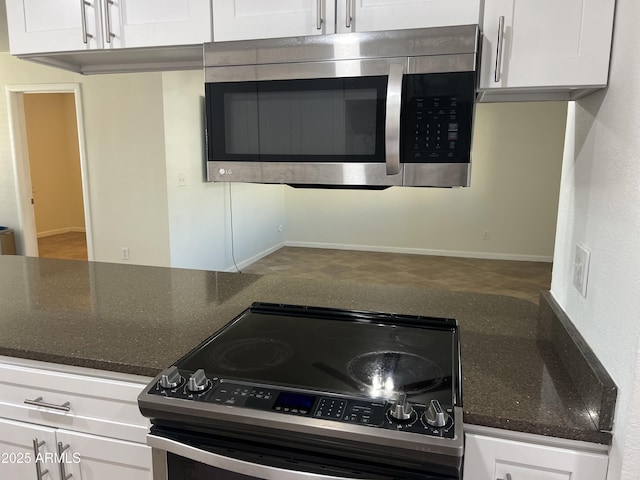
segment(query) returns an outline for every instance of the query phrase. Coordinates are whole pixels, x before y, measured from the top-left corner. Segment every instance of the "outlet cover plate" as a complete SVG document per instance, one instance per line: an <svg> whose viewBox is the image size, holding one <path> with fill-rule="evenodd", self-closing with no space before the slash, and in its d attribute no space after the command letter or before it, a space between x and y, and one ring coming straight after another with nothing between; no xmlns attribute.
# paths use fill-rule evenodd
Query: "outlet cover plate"
<svg viewBox="0 0 640 480"><path fill-rule="evenodd" d="M573 283L575 288L580 292L582 296L586 298L590 258L590 250L583 245L579 243L576 246L573 268Z"/></svg>

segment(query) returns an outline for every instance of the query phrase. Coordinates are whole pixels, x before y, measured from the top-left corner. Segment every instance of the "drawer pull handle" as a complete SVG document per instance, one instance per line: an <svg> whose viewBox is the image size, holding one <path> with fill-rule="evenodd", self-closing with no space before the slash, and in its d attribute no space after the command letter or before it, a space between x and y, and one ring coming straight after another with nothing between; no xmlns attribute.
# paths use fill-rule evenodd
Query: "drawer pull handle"
<svg viewBox="0 0 640 480"><path fill-rule="evenodd" d="M53 404L42 401L44 397L40 396L33 400L25 399L24 402L25 404L30 405L48 408L68 412L70 411L70 402L66 402L61 405Z"/></svg>
<svg viewBox="0 0 640 480"><path fill-rule="evenodd" d="M58 442L57 447L59 458L59 468L60 476L62 480L67 480L74 475L66 472L65 463L63 455L64 453L70 446L69 444L63 445L63 442Z"/></svg>
<svg viewBox="0 0 640 480"><path fill-rule="evenodd" d="M45 445L45 441L39 441L38 438L33 438L33 449L35 457L35 461L34 462L36 470L36 480L42 480L42 477L48 473L49 473L48 469L42 470L41 464L41 460L38 459L39 455L39 451L41 447Z"/></svg>
<svg viewBox="0 0 640 480"><path fill-rule="evenodd" d="M504 479L501 479L499 478L495 480L512 480L512 477L510 473L508 473L506 474Z"/></svg>

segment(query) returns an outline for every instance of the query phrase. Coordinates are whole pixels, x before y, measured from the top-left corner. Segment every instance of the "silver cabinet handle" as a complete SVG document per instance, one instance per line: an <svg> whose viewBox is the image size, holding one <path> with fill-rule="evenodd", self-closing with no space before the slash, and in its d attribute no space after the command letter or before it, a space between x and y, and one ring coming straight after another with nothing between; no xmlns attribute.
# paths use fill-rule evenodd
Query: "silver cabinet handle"
<svg viewBox="0 0 640 480"><path fill-rule="evenodd" d="M317 23L316 27L318 31L322 29L322 25L324 21L323 16L323 12L324 0L317 0Z"/></svg>
<svg viewBox="0 0 640 480"><path fill-rule="evenodd" d="M87 32L86 6L92 5L86 0L80 0L81 10L81 20L83 40L83 44L87 44L89 38L93 38L93 36Z"/></svg>
<svg viewBox="0 0 640 480"><path fill-rule="evenodd" d="M346 28L349 29L351 28L352 16L352 0L346 0Z"/></svg>
<svg viewBox="0 0 640 480"><path fill-rule="evenodd" d="M505 479L499 479L499 478L495 480L512 480L512 477L510 473L508 473L505 475Z"/></svg>
<svg viewBox="0 0 640 480"><path fill-rule="evenodd" d="M388 79L386 102L385 137L385 154L386 172L388 176L400 173L400 119L401 113L402 83L404 72L404 66L400 64L391 64Z"/></svg>
<svg viewBox="0 0 640 480"><path fill-rule="evenodd" d="M111 10L110 6L114 4L114 0L106 0L105 5L106 28L106 42L111 44L111 39L116 35L112 32L111 23Z"/></svg>
<svg viewBox="0 0 640 480"><path fill-rule="evenodd" d="M495 82L499 82L501 80L502 60L503 53L504 33L504 23L505 17L500 15L498 25L498 34L497 41L496 54L495 73L494 78Z"/></svg>
<svg viewBox="0 0 640 480"><path fill-rule="evenodd" d="M30 405L48 408L68 412L70 411L70 402L66 402L61 405L53 404L42 401L44 397L40 396L33 400L25 399L24 402L25 404Z"/></svg>
<svg viewBox="0 0 640 480"><path fill-rule="evenodd" d="M41 463L38 459L40 447L44 446L46 441L39 441L36 437L33 440L33 448L35 459L34 457L34 462L36 470L36 480L42 480L42 477L48 473L48 469L42 470Z"/></svg>
<svg viewBox="0 0 640 480"><path fill-rule="evenodd" d="M63 457L64 452L69 448L69 444L63 445L62 442L57 442L57 450L59 459L59 469L61 480L67 480L74 475L70 473L66 473L65 463Z"/></svg>

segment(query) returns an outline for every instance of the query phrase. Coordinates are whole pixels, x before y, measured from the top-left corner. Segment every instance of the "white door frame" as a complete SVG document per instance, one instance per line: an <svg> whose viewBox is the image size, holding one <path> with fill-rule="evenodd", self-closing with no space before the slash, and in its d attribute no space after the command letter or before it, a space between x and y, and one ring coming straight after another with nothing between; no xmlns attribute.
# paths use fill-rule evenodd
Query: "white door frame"
<svg viewBox="0 0 640 480"><path fill-rule="evenodd" d="M87 162L81 90L80 84L70 83L56 84L10 85L6 87L9 116L9 130L17 189L18 223L22 232L23 246L23 253L28 256L38 256L37 233L33 206L31 202L32 196L32 187L26 133L26 126L22 93L74 93L82 185L88 261L94 260L89 181L89 174Z"/></svg>

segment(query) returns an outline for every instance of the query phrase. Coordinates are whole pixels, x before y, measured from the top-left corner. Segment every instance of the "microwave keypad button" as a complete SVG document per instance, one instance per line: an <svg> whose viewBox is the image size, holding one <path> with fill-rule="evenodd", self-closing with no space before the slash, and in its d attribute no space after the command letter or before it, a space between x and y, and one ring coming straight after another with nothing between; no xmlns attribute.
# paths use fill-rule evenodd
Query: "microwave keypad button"
<svg viewBox="0 0 640 480"><path fill-rule="evenodd" d="M451 132L457 132L458 130L458 123L449 123L448 126L448 131Z"/></svg>

